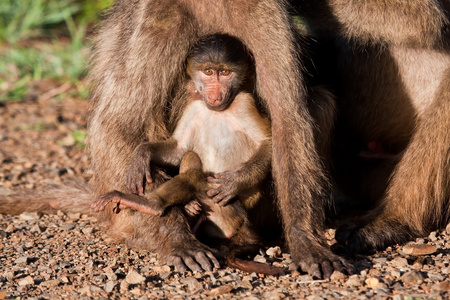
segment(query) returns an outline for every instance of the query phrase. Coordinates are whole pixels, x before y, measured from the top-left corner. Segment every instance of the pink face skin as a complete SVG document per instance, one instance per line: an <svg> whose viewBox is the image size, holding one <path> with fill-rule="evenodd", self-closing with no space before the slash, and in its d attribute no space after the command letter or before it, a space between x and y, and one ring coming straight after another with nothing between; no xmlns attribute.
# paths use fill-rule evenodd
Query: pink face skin
<svg viewBox="0 0 450 300"><path fill-rule="evenodd" d="M236 73L226 69L222 69L206 68L208 69L196 70L196 77L195 84L198 91L202 96L202 97L209 109L214 110L220 111L226 109L233 99L229 99L232 93L230 93L230 89L233 85Z"/></svg>

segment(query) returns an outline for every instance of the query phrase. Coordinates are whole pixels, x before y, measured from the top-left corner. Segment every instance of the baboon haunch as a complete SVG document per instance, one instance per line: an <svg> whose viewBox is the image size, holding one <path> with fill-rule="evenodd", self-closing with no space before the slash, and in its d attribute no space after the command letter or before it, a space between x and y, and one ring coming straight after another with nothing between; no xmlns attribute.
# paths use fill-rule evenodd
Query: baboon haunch
<svg viewBox="0 0 450 300"><path fill-rule="evenodd" d="M337 233L337 240L346 246L348 252L368 252L425 235L450 221L450 24L449 20L450 2L429 0L421 1L382 1L371 0L362 2L331 0L312 2L297 2L300 11L307 15L310 26L319 41L328 39L334 47L326 46L338 60L336 65L337 121L333 137L332 158L334 166L334 177L338 187L350 197L366 204L370 211L358 221L341 227Z"/></svg>

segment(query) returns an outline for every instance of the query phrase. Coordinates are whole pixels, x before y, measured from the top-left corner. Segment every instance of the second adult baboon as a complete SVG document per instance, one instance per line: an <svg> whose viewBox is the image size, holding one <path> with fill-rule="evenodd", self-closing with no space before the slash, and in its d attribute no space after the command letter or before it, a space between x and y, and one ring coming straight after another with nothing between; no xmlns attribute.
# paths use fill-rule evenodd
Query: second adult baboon
<svg viewBox="0 0 450 300"><path fill-rule="evenodd" d="M305 13L311 30L319 41L328 41L325 49L333 51L326 56L336 58L337 123L333 135L332 161L337 187L356 202L364 204L369 213L353 223L342 226L337 233L337 240L345 246L348 252L365 252L383 248L391 244L402 243L445 225L450 219L450 2L429 0L403 1L351 1L330 0L326 1L297 1L299 12ZM330 71L334 64L327 64L325 72Z"/></svg>

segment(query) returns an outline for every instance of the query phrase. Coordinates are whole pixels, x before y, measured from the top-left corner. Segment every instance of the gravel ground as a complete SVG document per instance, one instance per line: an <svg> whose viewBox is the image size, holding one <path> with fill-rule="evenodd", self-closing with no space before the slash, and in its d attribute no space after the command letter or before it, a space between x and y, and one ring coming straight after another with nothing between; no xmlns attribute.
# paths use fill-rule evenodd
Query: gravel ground
<svg viewBox="0 0 450 300"><path fill-rule="evenodd" d="M264 249L254 259L286 268L285 274L277 277L257 274L248 274L229 268L202 273L179 273L167 266L159 265L157 256L148 252L108 242L104 234L105 228L91 215L58 213L49 215L34 213L25 213L18 216L0 215L0 299L157 299L311 299L440 299L450 299L450 226L404 246L394 246L369 257L353 257L349 259L356 265L356 274L349 276L335 272L330 280L316 280L291 268L290 255L277 248ZM0 103L0 195L19 189L38 189L50 184L57 184L66 179L90 177L87 160L72 134L76 130L84 132L86 128L84 120L88 102L76 99L40 99L32 95L23 103ZM332 241L333 231L329 229L325 234Z"/></svg>

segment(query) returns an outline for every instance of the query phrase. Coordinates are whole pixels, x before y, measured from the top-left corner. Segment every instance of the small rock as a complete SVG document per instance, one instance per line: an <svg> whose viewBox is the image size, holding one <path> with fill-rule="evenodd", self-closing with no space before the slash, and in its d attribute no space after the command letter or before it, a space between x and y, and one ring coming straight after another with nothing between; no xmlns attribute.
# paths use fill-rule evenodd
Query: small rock
<svg viewBox="0 0 450 300"><path fill-rule="evenodd" d="M31 220L35 220L39 219L39 214L35 212L30 212L32 213L23 213L18 216L23 220L29 221Z"/></svg>
<svg viewBox="0 0 450 300"><path fill-rule="evenodd" d="M93 231L93 227L86 227L82 229L82 232L86 235L91 234Z"/></svg>
<svg viewBox="0 0 450 300"><path fill-rule="evenodd" d="M136 287L136 288L133 289L129 292L132 294L136 296L139 296L143 294L143 290L140 290L142 289Z"/></svg>
<svg viewBox="0 0 450 300"><path fill-rule="evenodd" d="M267 248L266 254L270 257L280 257L282 253L281 250L282 249L278 246L274 247L272 247L268 249Z"/></svg>
<svg viewBox="0 0 450 300"><path fill-rule="evenodd" d="M339 271L334 271L330 277L330 280L333 281L344 279L346 278L346 275Z"/></svg>
<svg viewBox="0 0 450 300"><path fill-rule="evenodd" d="M37 225L35 225L30 228L30 232L35 233L41 233L42 231L40 227L36 224Z"/></svg>
<svg viewBox="0 0 450 300"><path fill-rule="evenodd" d="M360 280L358 275L354 275L350 276L348 280L345 283L346 286L357 286L361 285L361 280Z"/></svg>
<svg viewBox="0 0 450 300"><path fill-rule="evenodd" d="M390 275L396 278L399 278L401 275L400 271L396 270L392 270L390 273Z"/></svg>
<svg viewBox="0 0 450 300"><path fill-rule="evenodd" d="M81 214L79 213L67 213L67 217L70 219L75 221L80 219Z"/></svg>
<svg viewBox="0 0 450 300"><path fill-rule="evenodd" d="M63 231L64 230L70 230L75 228L77 226L74 224L66 224L61 227Z"/></svg>
<svg viewBox="0 0 450 300"><path fill-rule="evenodd" d="M28 261L28 257L20 257L15 260L15 264L26 264Z"/></svg>
<svg viewBox="0 0 450 300"><path fill-rule="evenodd" d="M187 278L183 278L179 281L183 284L187 285L189 291L192 292L197 291L203 288L202 284L196 279L193 277L185 277Z"/></svg>
<svg viewBox="0 0 450 300"><path fill-rule="evenodd" d="M217 296L230 293L234 288L233 287L231 284L227 284L210 290L208 293L209 296Z"/></svg>
<svg viewBox="0 0 450 300"><path fill-rule="evenodd" d="M114 281L111 280L109 281L105 284L104 290L109 293L112 292L115 286L115 285Z"/></svg>
<svg viewBox="0 0 450 300"><path fill-rule="evenodd" d="M251 283L248 279L244 279L240 282L239 287L240 287L251 290L253 289L253 287Z"/></svg>
<svg viewBox="0 0 450 300"><path fill-rule="evenodd" d="M256 255L253 260L257 262L264 263L266 263L266 259L262 256L260 255Z"/></svg>
<svg viewBox="0 0 450 300"><path fill-rule="evenodd" d="M402 250L404 254L411 255L426 255L434 253L437 251L437 247L433 245L425 244L408 244L410 245L405 245Z"/></svg>
<svg viewBox="0 0 450 300"><path fill-rule="evenodd" d="M420 284L422 283L424 278L422 274L420 272L416 271L409 271L401 276L400 279L405 284L413 285L416 284Z"/></svg>
<svg viewBox="0 0 450 300"><path fill-rule="evenodd" d="M6 187L0 187L0 196L7 196L12 194L12 190Z"/></svg>
<svg viewBox="0 0 450 300"><path fill-rule="evenodd" d="M325 299L317 295L311 295L305 298L308 300L322 300Z"/></svg>
<svg viewBox="0 0 450 300"><path fill-rule="evenodd" d="M381 285L381 283L379 279L375 277L370 277L365 280L366 285L370 288L379 288Z"/></svg>
<svg viewBox="0 0 450 300"><path fill-rule="evenodd" d="M286 295L275 290L276 291L271 291L267 292L263 295L263 299L274 299L272 300L282 299L286 298Z"/></svg>
<svg viewBox="0 0 450 300"><path fill-rule="evenodd" d="M378 264L382 265L387 262L387 258L383 257L379 257L377 258L373 258L373 262L376 263L380 263Z"/></svg>
<svg viewBox="0 0 450 300"><path fill-rule="evenodd" d="M160 273L159 276L161 279L166 280L170 278L173 274L172 272L162 272L164 273Z"/></svg>
<svg viewBox="0 0 450 300"><path fill-rule="evenodd" d="M132 284L137 284L145 281L145 277L136 272L137 271L131 270L127 275L125 279L127 283Z"/></svg>
<svg viewBox="0 0 450 300"><path fill-rule="evenodd" d="M6 272L2 275L9 281L13 280L14 276L13 272Z"/></svg>
<svg viewBox="0 0 450 300"><path fill-rule="evenodd" d="M450 291L450 280L445 280L445 281L434 284L432 287L433 290L444 291Z"/></svg>
<svg viewBox="0 0 450 300"><path fill-rule="evenodd" d="M19 286L32 285L34 284L34 279L30 276L28 276L18 281L18 284Z"/></svg>
<svg viewBox="0 0 450 300"><path fill-rule="evenodd" d="M169 271L171 271L171 267L167 265L163 265L161 266L155 266L151 269L157 273L171 272Z"/></svg>
<svg viewBox="0 0 450 300"><path fill-rule="evenodd" d="M437 232L435 231L431 232L429 235L429 239L434 242L437 241Z"/></svg>
<svg viewBox="0 0 450 300"><path fill-rule="evenodd" d="M390 262L395 268L399 269L404 268L408 266L408 262L406 258L401 257L397 257Z"/></svg>
<svg viewBox="0 0 450 300"><path fill-rule="evenodd" d="M54 280L48 280L41 283L40 285L44 287L49 287L49 288L58 286L59 285L61 281L57 279L52 279Z"/></svg>
<svg viewBox="0 0 450 300"><path fill-rule="evenodd" d="M7 233L14 233L16 230L16 228L11 224L10 223L4 231Z"/></svg>

